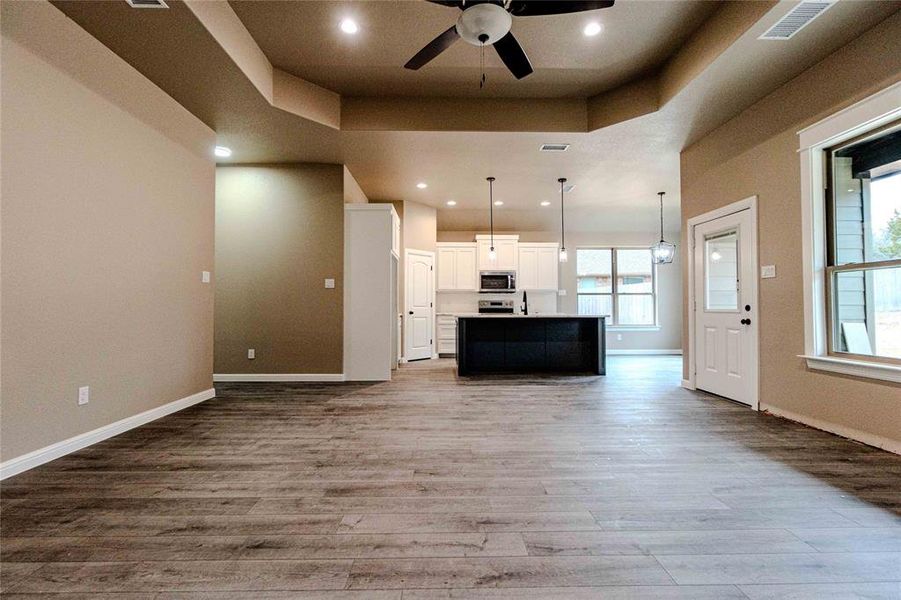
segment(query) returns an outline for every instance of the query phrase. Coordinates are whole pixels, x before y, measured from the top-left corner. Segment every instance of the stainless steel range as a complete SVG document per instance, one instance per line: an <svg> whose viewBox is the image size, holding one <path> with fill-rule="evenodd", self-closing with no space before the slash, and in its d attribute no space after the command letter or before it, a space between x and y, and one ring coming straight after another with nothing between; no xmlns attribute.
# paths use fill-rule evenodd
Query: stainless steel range
<svg viewBox="0 0 901 600"><path fill-rule="evenodd" d="M481 314L514 314L514 304L512 299L506 299L504 300L480 300L478 303L478 312Z"/></svg>

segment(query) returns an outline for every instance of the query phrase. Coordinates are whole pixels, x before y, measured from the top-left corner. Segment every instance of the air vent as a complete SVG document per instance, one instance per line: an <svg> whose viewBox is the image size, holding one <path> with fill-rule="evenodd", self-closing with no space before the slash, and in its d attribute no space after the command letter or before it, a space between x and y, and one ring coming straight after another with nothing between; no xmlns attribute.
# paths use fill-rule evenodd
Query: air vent
<svg viewBox="0 0 901 600"><path fill-rule="evenodd" d="M570 144L558 143L548 143L540 145L540 151L549 152L561 152L565 151L569 148Z"/></svg>
<svg viewBox="0 0 901 600"><path fill-rule="evenodd" d="M766 40L787 40L791 38L834 4L838 0L820 0L816 1L804 0L797 5L764 33L758 38Z"/></svg>
<svg viewBox="0 0 901 600"><path fill-rule="evenodd" d="M169 8L164 0L125 0L132 8Z"/></svg>

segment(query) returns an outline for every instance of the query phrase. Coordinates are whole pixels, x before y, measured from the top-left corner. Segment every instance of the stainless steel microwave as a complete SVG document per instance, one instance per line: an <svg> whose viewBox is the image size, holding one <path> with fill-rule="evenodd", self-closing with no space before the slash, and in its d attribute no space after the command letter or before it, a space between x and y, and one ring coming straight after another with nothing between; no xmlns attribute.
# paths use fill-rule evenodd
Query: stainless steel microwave
<svg viewBox="0 0 901 600"><path fill-rule="evenodd" d="M516 291L516 273L512 271L480 271L480 287L479 291L482 293L512 293Z"/></svg>

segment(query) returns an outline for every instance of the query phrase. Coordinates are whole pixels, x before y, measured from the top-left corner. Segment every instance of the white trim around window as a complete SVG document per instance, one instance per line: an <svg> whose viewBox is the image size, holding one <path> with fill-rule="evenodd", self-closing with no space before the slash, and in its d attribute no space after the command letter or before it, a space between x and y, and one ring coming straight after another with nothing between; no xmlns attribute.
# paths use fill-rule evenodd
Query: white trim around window
<svg viewBox="0 0 901 600"><path fill-rule="evenodd" d="M894 382L901 382L901 367L884 363L847 359L829 355L827 344L826 295L825 282L826 255L825 180L825 149L901 118L901 81L798 132L801 176L803 280L805 327L805 351L802 356L810 369Z"/></svg>

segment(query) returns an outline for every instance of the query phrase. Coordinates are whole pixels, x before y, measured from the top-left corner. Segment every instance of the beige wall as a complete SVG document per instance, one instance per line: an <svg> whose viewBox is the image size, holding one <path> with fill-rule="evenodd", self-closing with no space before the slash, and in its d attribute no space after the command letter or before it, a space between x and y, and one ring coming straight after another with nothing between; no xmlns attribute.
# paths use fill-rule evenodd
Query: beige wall
<svg viewBox="0 0 901 600"><path fill-rule="evenodd" d="M760 400L763 407L768 406L831 426L855 430L894 440L901 440L901 386L862 380L808 370L799 355L804 353L804 324L802 283L800 170L796 131L901 79L901 12L897 14L775 91L682 153L682 212L684 220L755 194L759 203L759 264L776 264L778 278L760 280ZM682 337L687 348L687 330Z"/></svg>
<svg viewBox="0 0 901 600"><path fill-rule="evenodd" d="M2 262L2 389L2 460L7 460L211 388L213 327L213 285L200 283L202 270L213 270L214 170L211 154L215 134L119 58L46 2L2 2L2 10ZM77 406L78 387L91 386L90 404Z"/></svg>
<svg viewBox="0 0 901 600"><path fill-rule="evenodd" d="M681 260L678 256L672 265L659 266L657 274L658 296L658 316L659 330L625 330L608 332L608 345L609 349L634 350L676 350L681 348L682 307ZM573 314L577 312L576 267L575 250L580 247L648 247L657 239L658 234L651 232L644 234L608 232L567 232L566 245L569 252L569 262L560 264L560 288L566 290L566 295L557 299L557 312ZM505 231L502 233L518 233L522 242L559 242L560 231ZM472 242L476 233L488 233L483 231L438 231L438 240L444 242ZM461 293L449 293L449 298L460 305ZM667 239L678 240L679 232L667 233ZM474 305L479 295L473 294L470 303ZM516 294L516 302L521 301L521 296ZM438 305L443 305L441 297Z"/></svg>
<svg viewBox="0 0 901 600"><path fill-rule="evenodd" d="M343 199L345 203L368 203L369 201L366 195L350 171L346 166L343 166Z"/></svg>
<svg viewBox="0 0 901 600"><path fill-rule="evenodd" d="M274 373L343 373L343 166L326 164L221 165L216 172L216 221L215 374ZM325 278L335 278L335 289L324 288ZM256 349L256 358L250 361L246 355L249 348Z"/></svg>
<svg viewBox="0 0 901 600"><path fill-rule="evenodd" d="M404 205L402 225L403 229L404 248L435 252L437 237L437 212L435 208L419 203L405 200Z"/></svg>

